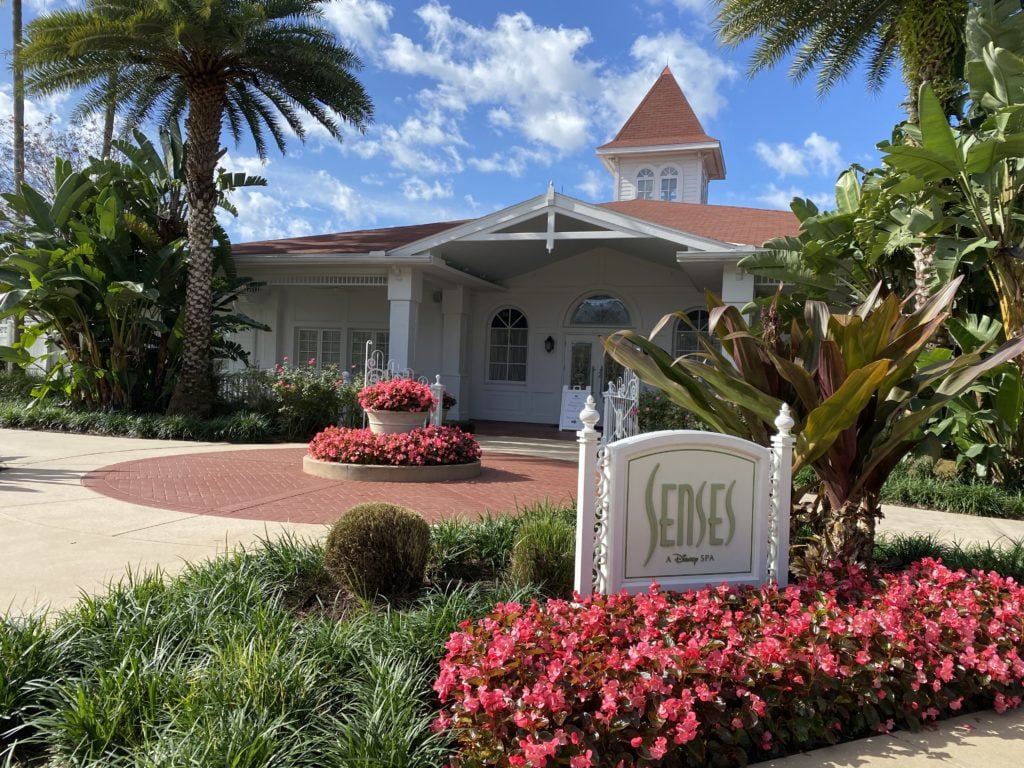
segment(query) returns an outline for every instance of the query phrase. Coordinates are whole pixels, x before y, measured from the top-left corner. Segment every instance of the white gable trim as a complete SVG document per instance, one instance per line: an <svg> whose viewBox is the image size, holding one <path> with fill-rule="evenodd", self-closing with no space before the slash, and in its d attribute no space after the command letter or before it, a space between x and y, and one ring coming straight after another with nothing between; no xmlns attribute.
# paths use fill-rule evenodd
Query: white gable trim
<svg viewBox="0 0 1024 768"><path fill-rule="evenodd" d="M738 254L744 249L730 244L667 227L554 192L549 192L451 229L392 250L387 255L396 258L406 258L429 251L445 244L461 240L472 241L479 235L499 235L487 240L524 240L520 233L501 233L496 231L546 213L551 216L557 213L619 233L624 237L642 237L659 239L678 244L692 250L718 252L736 250ZM604 239L610 235L594 233L594 239Z"/></svg>

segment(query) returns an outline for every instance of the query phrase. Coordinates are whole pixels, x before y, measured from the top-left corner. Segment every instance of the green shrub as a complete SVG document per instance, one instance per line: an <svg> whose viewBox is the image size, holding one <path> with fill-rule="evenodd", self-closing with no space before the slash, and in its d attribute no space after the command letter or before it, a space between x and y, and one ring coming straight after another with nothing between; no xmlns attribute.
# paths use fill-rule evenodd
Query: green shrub
<svg viewBox="0 0 1024 768"><path fill-rule="evenodd" d="M355 506L335 522L328 535L325 547L325 567L334 578L354 592L367 597L399 595L420 587L423 582L430 549L430 527L420 516L402 507L382 502L372 502Z"/></svg>
<svg viewBox="0 0 1024 768"><path fill-rule="evenodd" d="M515 514L487 515L476 521L446 520L431 525L431 555L429 563L429 577L433 583L446 583L452 581L493 581L507 573L513 549L520 527L535 516L554 516L565 521L569 526L574 525L576 512L571 506L554 506L545 501L523 507Z"/></svg>
<svg viewBox="0 0 1024 768"><path fill-rule="evenodd" d="M0 399L17 398L29 398L33 387L37 380L26 373L24 369L16 367L12 370L8 370L0 363Z"/></svg>
<svg viewBox="0 0 1024 768"><path fill-rule="evenodd" d="M520 585L534 584L544 593L549 596L568 597L573 592L574 579L575 528L562 517L554 513L533 515L521 524L511 555L510 576L513 583Z"/></svg>
<svg viewBox="0 0 1024 768"><path fill-rule="evenodd" d="M875 560L885 568L902 569L914 562L927 557L939 559L951 569L993 571L1003 576L1014 578L1018 582L1024 581L1024 539L1005 539L994 542L967 544L942 542L935 534L900 534L880 536L876 543Z"/></svg>
<svg viewBox="0 0 1024 768"><path fill-rule="evenodd" d="M206 419L178 415L146 414L78 410L48 401L33 401L22 399L0 399L0 427L48 430L74 433L132 437L139 438L217 442L223 441L245 443L273 441L277 436L271 419L261 414L243 411Z"/></svg>
<svg viewBox="0 0 1024 768"><path fill-rule="evenodd" d="M701 429L700 424L690 413L672 401L660 390L645 390L640 393L638 419L640 432L648 432L664 430Z"/></svg>

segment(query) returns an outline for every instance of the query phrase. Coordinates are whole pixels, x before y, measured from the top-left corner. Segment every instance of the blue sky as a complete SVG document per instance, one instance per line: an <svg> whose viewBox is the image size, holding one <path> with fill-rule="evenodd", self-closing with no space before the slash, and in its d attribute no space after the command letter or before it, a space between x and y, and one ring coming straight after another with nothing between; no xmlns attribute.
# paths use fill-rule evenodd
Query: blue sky
<svg viewBox="0 0 1024 768"><path fill-rule="evenodd" d="M749 80L744 72L749 49L721 49L712 31L712 4L704 0L477 1L335 0L327 6L327 23L365 62L360 77L375 103L375 121L364 135L348 130L342 144L313 129L305 145L292 140L286 156L275 153L262 165L250 144L229 145L225 166L266 176L270 186L241 192L236 199L240 216L224 220L235 242L480 216L543 192L551 180L559 191L591 202L611 199L610 177L594 155L594 147L611 138L668 63L709 134L722 141L728 177L710 186L710 203L784 209L793 195L809 196L827 206L836 174L850 163L876 164L875 145L901 117L902 85L895 76L881 93L868 93L859 72L823 100L816 96L812 81L796 85L786 78L784 66ZM75 100L72 96L28 105L29 119L53 111L66 120ZM27 18L61 4L53 0L25 0ZM0 110L10 110L10 73L0 85ZM10 49L9 24L4 23L0 46Z"/></svg>

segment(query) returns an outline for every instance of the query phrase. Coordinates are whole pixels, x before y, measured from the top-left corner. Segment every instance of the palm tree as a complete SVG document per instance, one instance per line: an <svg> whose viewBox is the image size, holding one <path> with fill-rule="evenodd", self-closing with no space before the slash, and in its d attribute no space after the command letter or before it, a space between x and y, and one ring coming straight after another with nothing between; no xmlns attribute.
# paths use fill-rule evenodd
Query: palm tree
<svg viewBox="0 0 1024 768"><path fill-rule="evenodd" d="M80 88L89 89L80 108L89 112L101 111L110 101L110 73L118 73L114 90L115 103L125 106L125 122L130 128L153 116L168 125L185 116L189 259L182 368L168 412L208 414L213 402L211 367L211 289L213 238L218 190L214 179L217 163L222 154L221 135L225 125L236 142L251 136L261 158L267 154L267 132L283 153L285 146L285 125L302 141L307 133L302 118L309 116L340 141L342 121L363 130L372 117L372 104L353 72L361 66L359 59L322 26L324 0L87 0L85 9L57 11L29 23L23 55L30 91L46 94Z"/></svg>
<svg viewBox="0 0 1024 768"><path fill-rule="evenodd" d="M789 74L798 81L816 70L818 92L823 95L844 79L866 58L868 87L879 89L896 61L902 61L902 74L908 90L906 106L910 122L916 123L916 101L921 84L929 81L949 114L954 114L963 88L964 34L967 11L973 0L844 0L835 3L818 0L714 0L719 7L717 22L720 39L733 47L749 40L758 40L748 66L751 74L770 68L792 54Z"/></svg>

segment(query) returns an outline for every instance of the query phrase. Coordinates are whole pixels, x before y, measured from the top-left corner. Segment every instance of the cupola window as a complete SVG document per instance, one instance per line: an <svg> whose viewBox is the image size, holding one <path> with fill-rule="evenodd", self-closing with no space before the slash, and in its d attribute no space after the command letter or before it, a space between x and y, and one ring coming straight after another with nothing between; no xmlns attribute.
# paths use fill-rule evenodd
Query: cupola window
<svg viewBox="0 0 1024 768"><path fill-rule="evenodd" d="M636 186L636 199L641 200L653 200L655 174L650 168L644 168L639 171Z"/></svg>
<svg viewBox="0 0 1024 768"><path fill-rule="evenodd" d="M672 202L677 200L678 190L678 170L673 167L667 167L661 171L661 189L660 200Z"/></svg>

